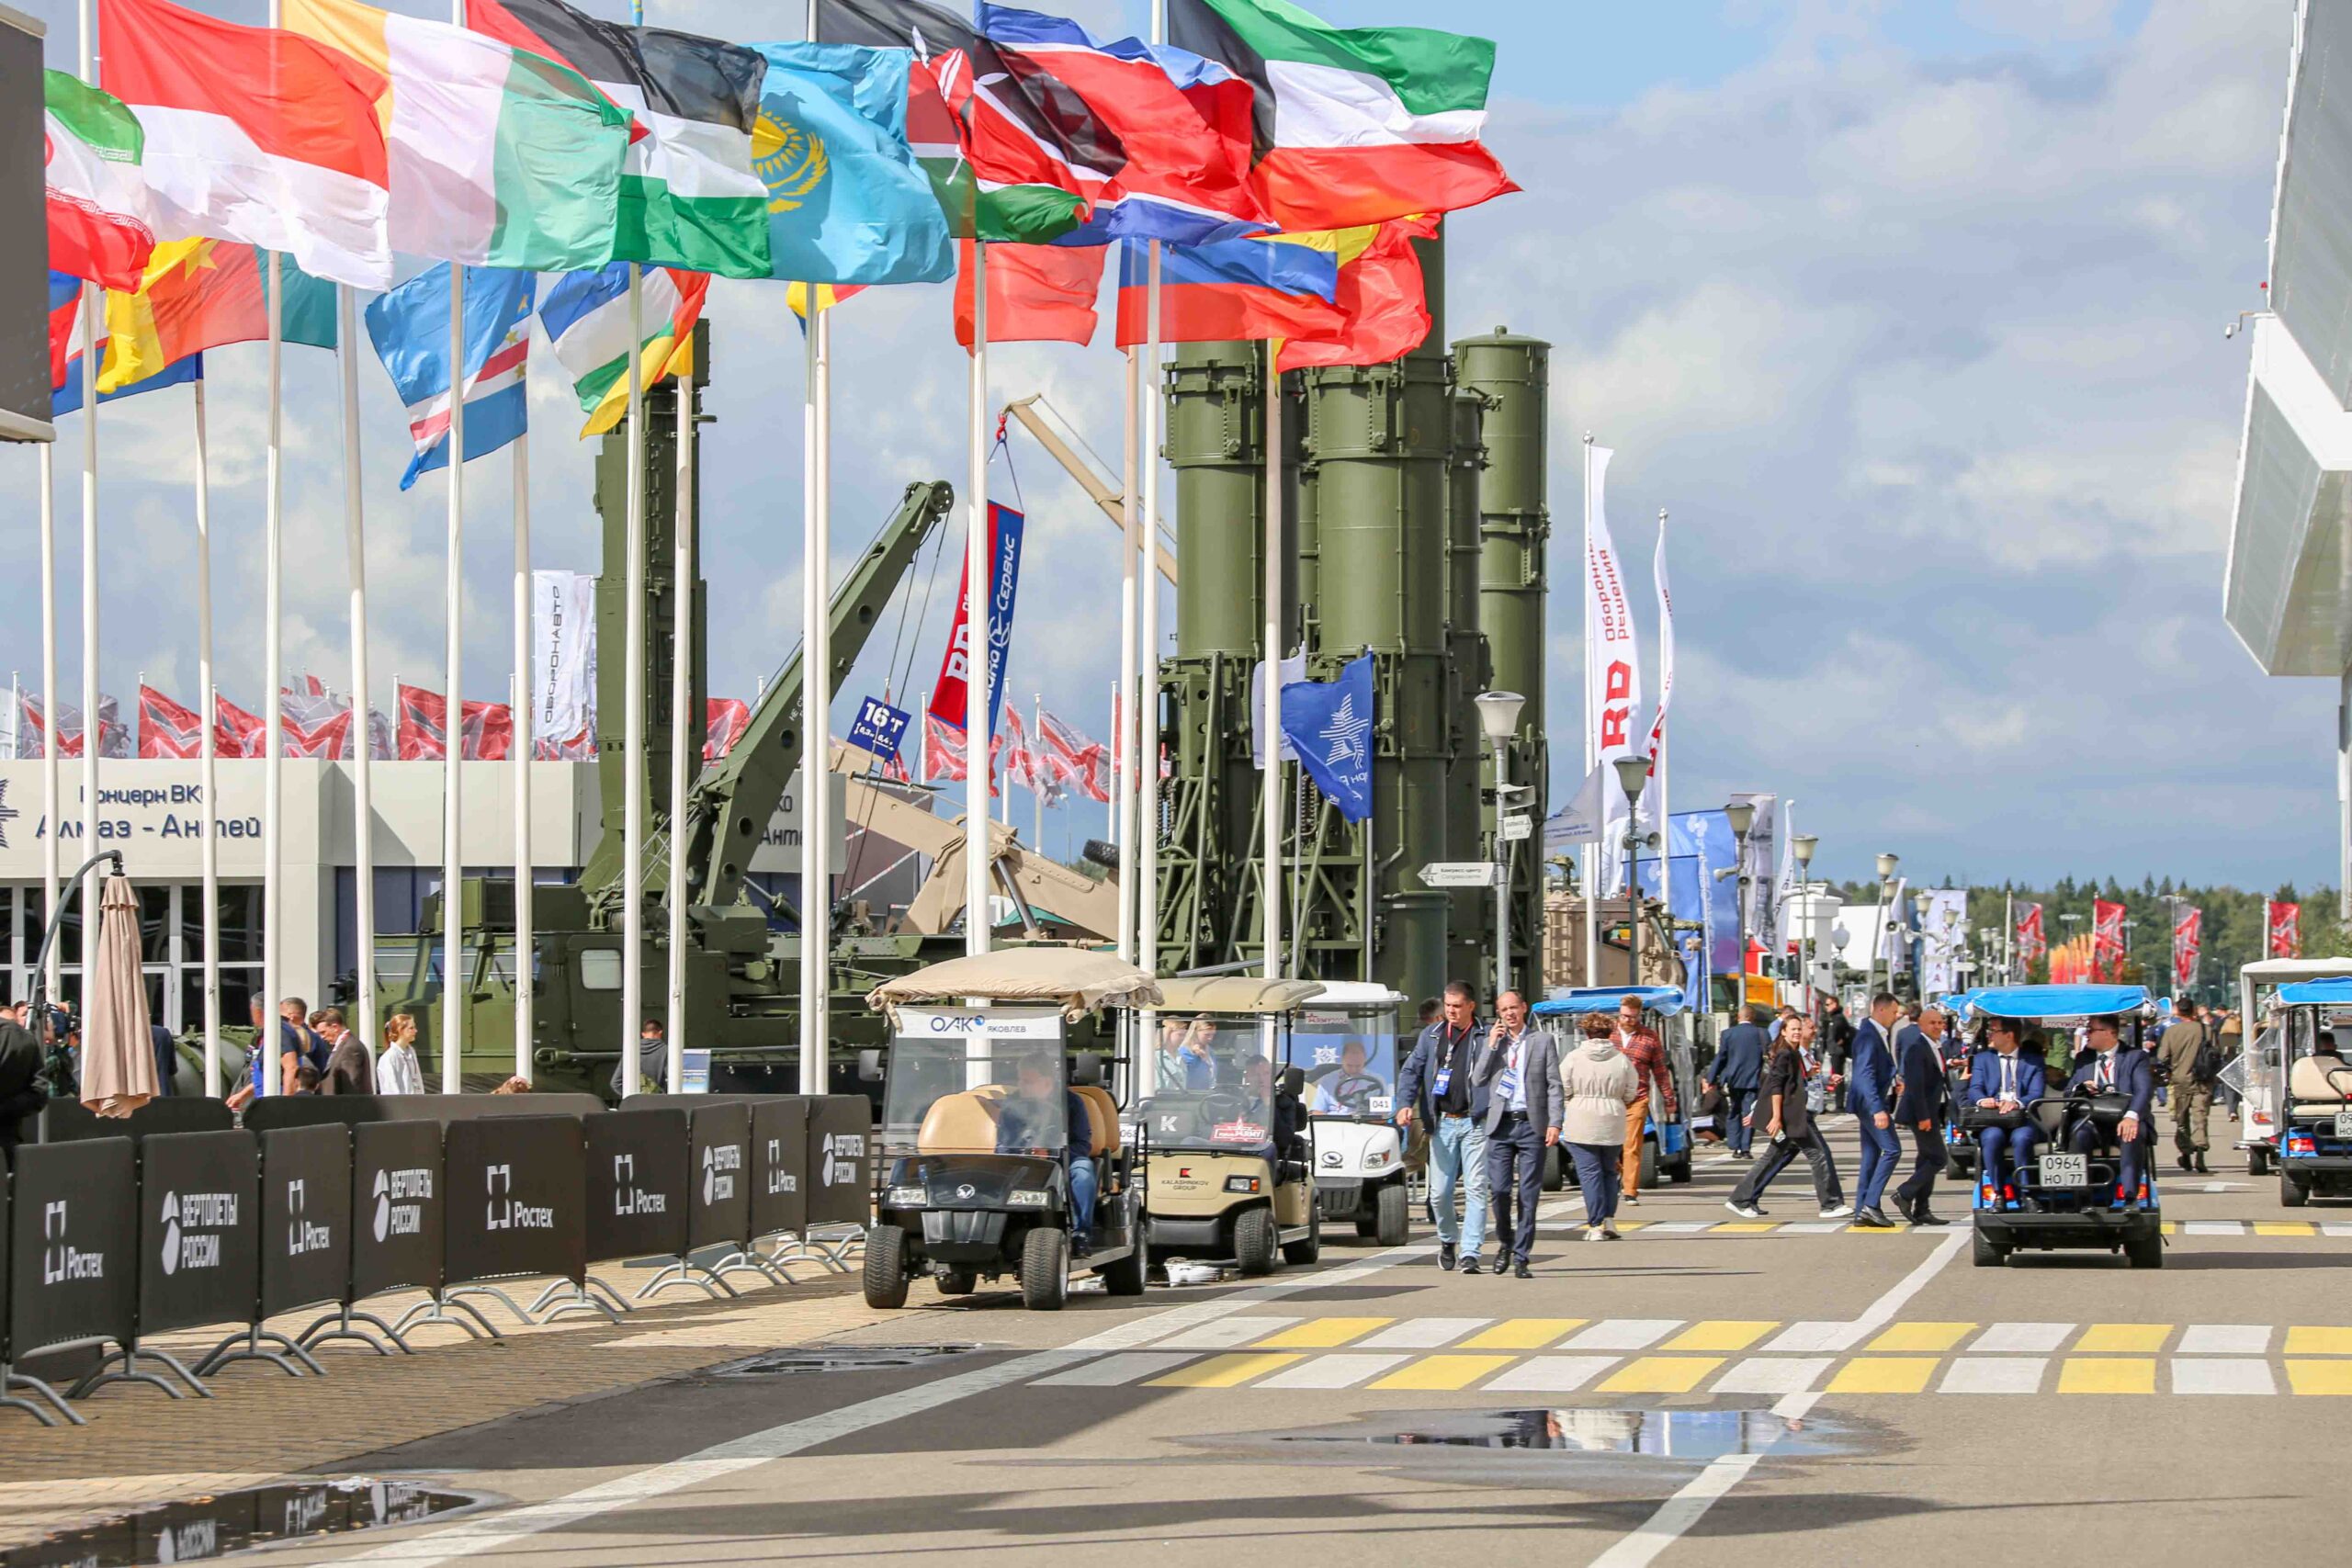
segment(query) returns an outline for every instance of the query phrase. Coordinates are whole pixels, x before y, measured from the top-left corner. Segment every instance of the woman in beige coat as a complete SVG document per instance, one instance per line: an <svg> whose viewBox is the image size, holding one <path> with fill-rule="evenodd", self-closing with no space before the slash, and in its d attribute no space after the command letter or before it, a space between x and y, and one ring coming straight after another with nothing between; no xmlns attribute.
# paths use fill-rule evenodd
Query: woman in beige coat
<svg viewBox="0 0 2352 1568"><path fill-rule="evenodd" d="M1614 1043L1611 1016L1597 1013L1583 1019L1581 1044L1561 1059L1561 1071L1566 1104L1561 1140L1573 1162L1587 1211L1586 1241L1620 1239L1614 1221L1622 1182L1622 1155L1628 1108L1641 1092L1640 1077L1634 1064Z"/></svg>

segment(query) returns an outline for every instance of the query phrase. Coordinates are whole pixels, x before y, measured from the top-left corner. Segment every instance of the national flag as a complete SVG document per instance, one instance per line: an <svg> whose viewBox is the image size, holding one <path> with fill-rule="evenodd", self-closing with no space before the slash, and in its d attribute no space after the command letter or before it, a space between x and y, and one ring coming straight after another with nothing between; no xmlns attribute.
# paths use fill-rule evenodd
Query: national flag
<svg viewBox="0 0 2352 1568"><path fill-rule="evenodd" d="M205 235L288 252L314 276L372 289L391 287L394 266L388 227L389 173L382 129L373 107L385 89L384 77L336 50L282 29L237 26L159 0L99 0L102 85L131 107L147 134L142 166L154 198L155 230L159 240Z"/></svg>
<svg viewBox="0 0 2352 1568"><path fill-rule="evenodd" d="M1170 343L1314 336L1340 330L1345 321L1334 302L1338 266L1334 251L1286 236L1227 241L1197 247L1162 246L1159 339ZM1124 348L1147 341L1148 262L1146 245L1129 243L1122 246L1116 343Z"/></svg>
<svg viewBox="0 0 2352 1568"><path fill-rule="evenodd" d="M818 0L816 36L825 40L910 51L909 136L955 235L991 242L1044 243L1074 230L1088 216L1086 191L1116 178L1128 160L1124 145L1080 95L1043 65L1025 58L1008 59L978 29L953 13L918 0Z"/></svg>
<svg viewBox="0 0 2352 1568"><path fill-rule="evenodd" d="M610 253L616 258L737 277L771 276L766 185L752 169L752 144L767 61L754 50L694 34L602 21L557 0L471 0L465 12L469 28L571 68L631 113L644 132L627 148L618 189L618 226Z"/></svg>
<svg viewBox="0 0 2352 1568"><path fill-rule="evenodd" d="M558 361L573 380L582 408L590 416L581 434L582 438L616 428L628 411L628 316L627 263L616 262L596 272L568 274L549 289L539 306L541 321ZM648 388L676 369L691 367L692 330L702 310L710 280L707 274L655 267L642 272L640 318L647 333L639 353L640 380Z"/></svg>
<svg viewBox="0 0 2352 1568"><path fill-rule="evenodd" d="M1097 188L1084 189L1091 209L1084 225L1056 243L1098 245L1121 237L1199 244L1272 229L1250 186L1252 88L1226 67L1183 50L1148 45L1133 38L1101 43L1074 20L983 2L974 7L978 28L1012 64L1043 70L1068 85L1123 143L1128 159L1116 177Z"/></svg>
<svg viewBox="0 0 2352 1568"><path fill-rule="evenodd" d="M141 760L198 758L202 754L201 716L142 682L139 694L140 705L137 754Z"/></svg>
<svg viewBox="0 0 2352 1568"><path fill-rule="evenodd" d="M450 415L449 310L450 265L444 262L370 302L364 313L370 338L408 412L416 452L401 480L401 489L411 488L420 474L447 467ZM526 425L526 364L536 278L533 273L469 266L465 271L462 308L466 359L464 434L467 461L496 450L523 435Z"/></svg>
<svg viewBox="0 0 2352 1568"><path fill-rule="evenodd" d="M739 699L707 698L706 702L706 738L703 748L703 761L707 763L725 758L741 740L749 725L750 708Z"/></svg>
<svg viewBox="0 0 2352 1568"><path fill-rule="evenodd" d="M1058 782L1075 786L1091 800L1107 803L1110 799L1110 760L1104 745L1091 740L1051 714L1041 710L1038 719L1036 741L1050 773Z"/></svg>
<svg viewBox="0 0 2352 1568"><path fill-rule="evenodd" d="M1169 25L1171 43L1221 64L1253 88L1253 185L1265 209L1286 231L1327 230L1464 208L1517 189L1481 140L1496 48L1490 40L1412 27L1335 28L1285 0L1170 0Z"/></svg>
<svg viewBox="0 0 2352 1568"><path fill-rule="evenodd" d="M166 241L157 246L135 293L107 292L105 351L98 384L102 394L131 389L201 350L267 337L268 257L250 245L202 238ZM289 257L280 257L278 268L284 295L280 314L282 342L331 349L335 346L336 303L334 285L306 273Z"/></svg>
<svg viewBox="0 0 2352 1568"><path fill-rule="evenodd" d="M446 760L447 700L444 694L401 683L395 691L399 716L394 752L399 760ZM462 755L465 760L503 761L511 756L513 735L512 712L505 704L469 701L461 704Z"/></svg>
<svg viewBox="0 0 2352 1568"><path fill-rule="evenodd" d="M502 268L569 270L600 265L613 257L622 165L630 137L629 115L570 66L478 31L379 9L356 0L284 0L283 26L328 45L370 67L387 85L376 103L388 151L390 240L403 254Z"/></svg>
<svg viewBox="0 0 2352 1568"><path fill-rule="evenodd" d="M1104 262L1104 248L990 243L987 249L989 342L1050 341L1086 344L1091 342L1098 320L1097 304ZM953 307L957 344L970 349L973 337L972 240L962 241Z"/></svg>
<svg viewBox="0 0 2352 1568"><path fill-rule="evenodd" d="M1412 241L1435 237L1438 226L1435 218L1419 217L1330 231L1337 271L1333 302L1341 319L1336 330L1283 341L1278 365L1283 371L1317 367L1374 365L1394 361L1421 345L1431 327L1421 265Z"/></svg>
<svg viewBox="0 0 2352 1568"><path fill-rule="evenodd" d="M788 285L786 290L786 305L799 321L805 333L809 312L808 296L812 287L816 294L816 310L821 312L831 310L865 289L863 285L807 284L796 282Z"/></svg>
<svg viewBox="0 0 2352 1568"><path fill-rule="evenodd" d="M945 217L908 139L910 60L906 51L834 43L755 44L768 64L752 139L752 168L765 186L772 276L779 279L846 285L933 282L946 279L955 265Z"/></svg>
<svg viewBox="0 0 2352 1568"><path fill-rule="evenodd" d="M43 174L51 268L119 288L134 289L155 243L152 200L141 166L144 134L137 118L120 100L58 70L44 72L45 110Z"/></svg>
<svg viewBox="0 0 2352 1568"><path fill-rule="evenodd" d="M80 410L83 400L81 337L79 327L83 281L54 271L50 276L50 350L52 382L51 412L54 419ZM202 375L201 355L192 355L174 363L157 375L110 391L100 390L99 402L198 380ZM102 389L108 338L103 327L97 337Z"/></svg>

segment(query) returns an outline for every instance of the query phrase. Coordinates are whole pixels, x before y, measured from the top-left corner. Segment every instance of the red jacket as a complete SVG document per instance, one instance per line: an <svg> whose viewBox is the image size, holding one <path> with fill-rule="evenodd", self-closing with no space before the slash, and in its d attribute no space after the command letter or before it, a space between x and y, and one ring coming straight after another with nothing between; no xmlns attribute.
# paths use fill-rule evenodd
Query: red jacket
<svg viewBox="0 0 2352 1568"><path fill-rule="evenodd" d="M1678 1110L1673 1079L1661 1042L1654 1032L1644 1028L1627 1032L1620 1029L1616 1043L1640 1074L1641 1098L1648 1098L1653 1077L1663 1087L1665 1112L1670 1116L1676 1114Z"/></svg>

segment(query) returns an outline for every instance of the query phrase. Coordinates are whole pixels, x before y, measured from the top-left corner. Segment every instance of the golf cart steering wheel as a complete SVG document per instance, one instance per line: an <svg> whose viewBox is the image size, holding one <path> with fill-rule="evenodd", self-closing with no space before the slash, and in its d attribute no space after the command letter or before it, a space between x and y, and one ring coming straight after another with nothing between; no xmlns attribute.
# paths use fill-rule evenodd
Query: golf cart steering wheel
<svg viewBox="0 0 2352 1568"><path fill-rule="evenodd" d="M1250 1111L1249 1100L1238 1095L1222 1091L1204 1094L1200 1101L1200 1114L1203 1121L1212 1125L1245 1120Z"/></svg>

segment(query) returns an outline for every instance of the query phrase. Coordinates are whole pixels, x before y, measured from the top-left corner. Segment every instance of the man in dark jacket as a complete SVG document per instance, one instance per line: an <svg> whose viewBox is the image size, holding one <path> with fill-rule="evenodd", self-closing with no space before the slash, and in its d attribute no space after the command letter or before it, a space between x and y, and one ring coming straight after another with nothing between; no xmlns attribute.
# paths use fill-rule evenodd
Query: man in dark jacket
<svg viewBox="0 0 2352 1568"><path fill-rule="evenodd" d="M1408 1131L1417 1117L1429 1132L1429 1201L1439 1240L1440 1269L1453 1270L1459 1256L1462 1273L1477 1274L1488 1216L1486 1123L1491 1102L1488 1080L1500 1055L1487 1049L1487 1032L1477 1029L1475 996L1467 985L1457 980L1445 987L1441 1018L1424 1029L1398 1076L1396 1121ZM1458 1232L1453 1203L1457 1184L1465 1189Z"/></svg>
<svg viewBox="0 0 2352 1568"><path fill-rule="evenodd" d="M1894 1192L1898 1210L1916 1226L1942 1226L1951 1222L1934 1215L1928 1206L1935 1181L1948 1164L1942 1129L1951 1093L1943 1062L1944 1013L1932 1006L1922 1010L1917 1021L1900 1029L1896 1038L1899 1088L1894 1119L1914 1140L1916 1154L1913 1170Z"/></svg>
<svg viewBox="0 0 2352 1568"><path fill-rule="evenodd" d="M1838 998L1830 997L1823 1002L1820 1039L1830 1075L1842 1078L1846 1076L1856 1031Z"/></svg>
<svg viewBox="0 0 2352 1568"><path fill-rule="evenodd" d="M1871 997L1870 1018L1857 1030L1851 1057L1847 1107L1858 1119L1860 1146L1854 1225L1858 1228L1894 1228L1878 1206L1900 1151L1894 1129L1895 1063L1892 1039L1901 1006L1891 992L1880 991Z"/></svg>
<svg viewBox="0 0 2352 1568"><path fill-rule="evenodd" d="M1701 1080L1702 1093L1709 1087L1720 1089L1724 1098L1724 1134L1729 1151L1736 1158L1751 1158L1753 1129L1747 1119L1755 1105L1761 1070L1770 1041L1759 1021L1759 1010L1753 1003L1739 1008L1738 1021L1718 1040L1715 1056Z"/></svg>
<svg viewBox="0 0 2352 1568"><path fill-rule="evenodd" d="M175 1081L179 1065L175 1041L168 1027L159 1022L151 1023L151 1041L156 1066L158 1097L169 1097L175 1093Z"/></svg>
<svg viewBox="0 0 2352 1568"><path fill-rule="evenodd" d="M330 1095L366 1095L374 1093L373 1058L365 1043L347 1025L340 1008L328 1008L316 1014L316 1031L326 1042L330 1049L328 1068L322 1077L320 1092Z"/></svg>
<svg viewBox="0 0 2352 1568"><path fill-rule="evenodd" d="M41 1046L28 1029L9 1019L0 1018L0 1155L13 1169L15 1151L22 1137L26 1120L41 1109L46 1098L38 1081L43 1061Z"/></svg>

